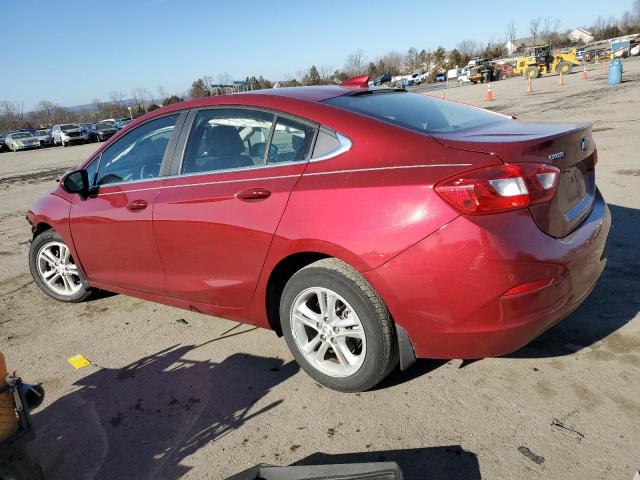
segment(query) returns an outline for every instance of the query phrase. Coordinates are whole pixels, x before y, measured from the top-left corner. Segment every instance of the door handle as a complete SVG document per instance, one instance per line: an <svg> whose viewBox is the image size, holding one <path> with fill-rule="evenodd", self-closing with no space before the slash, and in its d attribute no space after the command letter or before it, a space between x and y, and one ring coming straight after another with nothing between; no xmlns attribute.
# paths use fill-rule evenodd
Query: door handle
<svg viewBox="0 0 640 480"><path fill-rule="evenodd" d="M249 188L236 193L235 197L241 200L245 201L254 200L259 200L268 198L271 194L271 192L264 188Z"/></svg>
<svg viewBox="0 0 640 480"><path fill-rule="evenodd" d="M134 212L143 210L147 208L148 204L149 203L145 200L140 199L138 200L134 200L127 204L126 208L130 211Z"/></svg>

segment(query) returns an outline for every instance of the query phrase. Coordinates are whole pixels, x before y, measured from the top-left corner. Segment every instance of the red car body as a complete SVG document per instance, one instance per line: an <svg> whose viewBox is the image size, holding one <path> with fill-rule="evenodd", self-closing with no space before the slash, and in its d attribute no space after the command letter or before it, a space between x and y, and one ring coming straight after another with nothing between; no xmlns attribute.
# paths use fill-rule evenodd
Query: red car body
<svg viewBox="0 0 640 480"><path fill-rule="evenodd" d="M336 257L361 272L384 300L396 324L406 332L417 358L476 358L506 354L518 349L573 311L593 288L606 263L605 246L611 220L608 208L595 186L593 173L597 157L590 126L528 123L501 116L500 122L484 127L439 134L425 134L324 102L355 90L336 86L269 90L264 92L204 98L162 108L138 119L102 146L84 165L124 134L146 121L168 113L226 105L281 111L316 123L348 137L352 148L325 160L189 176L173 175L130 184L104 185L94 197L84 201L58 187L40 199L27 214L35 233L53 227L72 250L73 256L92 286L183 308L278 330L277 301L283 279L305 264L323 257ZM436 191L439 183L487 167L524 162L554 165L561 176L578 165L587 189L580 210L569 215L562 200L563 179L552 201L493 214L473 215L463 213ZM267 199L243 201L240 194L264 189L271 193Z"/></svg>

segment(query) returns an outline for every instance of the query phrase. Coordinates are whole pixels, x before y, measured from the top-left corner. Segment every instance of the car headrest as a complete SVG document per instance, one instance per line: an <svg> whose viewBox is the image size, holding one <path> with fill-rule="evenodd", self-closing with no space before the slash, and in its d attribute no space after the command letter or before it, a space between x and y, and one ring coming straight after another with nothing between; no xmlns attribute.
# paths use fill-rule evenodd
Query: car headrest
<svg viewBox="0 0 640 480"><path fill-rule="evenodd" d="M245 146L241 138L239 133L235 127L226 125L218 125L207 131L206 142L207 140L208 154L212 156L224 156L237 155L245 151Z"/></svg>

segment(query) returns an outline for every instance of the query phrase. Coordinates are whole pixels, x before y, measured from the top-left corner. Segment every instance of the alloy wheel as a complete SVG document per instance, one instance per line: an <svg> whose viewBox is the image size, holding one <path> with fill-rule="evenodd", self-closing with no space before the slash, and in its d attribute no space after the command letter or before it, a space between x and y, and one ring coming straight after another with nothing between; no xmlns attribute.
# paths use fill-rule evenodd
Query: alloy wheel
<svg viewBox="0 0 640 480"><path fill-rule="evenodd" d="M57 294L64 296L71 296L78 292L82 287L81 277L76 264L75 264L68 247L64 243L54 241L46 244L38 251L37 262L38 273L47 287Z"/></svg>
<svg viewBox="0 0 640 480"><path fill-rule="evenodd" d="M310 364L319 371L331 377L342 378L350 376L357 372L364 362L366 351L366 338L363 326L356 312L346 300L334 291L323 287L313 287L302 291L295 299L291 313L290 323L293 336L296 346Z"/></svg>

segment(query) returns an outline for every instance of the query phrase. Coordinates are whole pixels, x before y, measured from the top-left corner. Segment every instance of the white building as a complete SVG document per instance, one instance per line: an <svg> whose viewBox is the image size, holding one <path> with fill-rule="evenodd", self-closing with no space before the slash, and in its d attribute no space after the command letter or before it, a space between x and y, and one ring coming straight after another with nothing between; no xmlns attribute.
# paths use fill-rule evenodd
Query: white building
<svg viewBox="0 0 640 480"><path fill-rule="evenodd" d="M576 28L570 32L567 36L571 41L578 43L591 43L594 39L594 35L590 32L584 29L580 28Z"/></svg>
<svg viewBox="0 0 640 480"><path fill-rule="evenodd" d="M533 37L524 37L526 38L514 39L513 41L509 40L505 45L505 49L507 50L508 55L512 55L516 52L521 51L528 47L531 47L535 45ZM538 37L538 43L542 42Z"/></svg>

